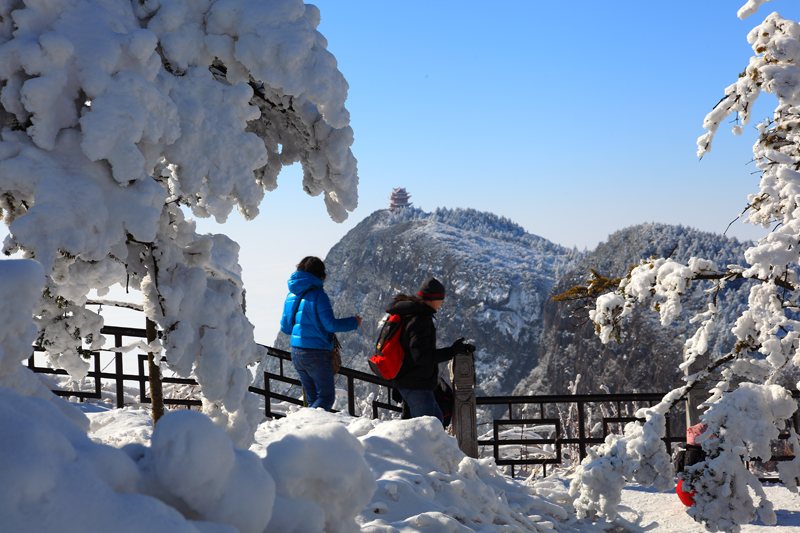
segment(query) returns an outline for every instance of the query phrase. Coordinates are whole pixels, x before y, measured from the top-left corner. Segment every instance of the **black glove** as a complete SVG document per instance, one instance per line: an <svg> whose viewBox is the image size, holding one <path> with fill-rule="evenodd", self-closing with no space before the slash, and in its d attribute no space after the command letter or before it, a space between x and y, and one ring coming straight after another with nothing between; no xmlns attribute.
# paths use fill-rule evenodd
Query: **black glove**
<svg viewBox="0 0 800 533"><path fill-rule="evenodd" d="M475 346L471 344L464 342L464 337L458 339L451 345L451 349L454 354L472 354L475 350Z"/></svg>
<svg viewBox="0 0 800 533"><path fill-rule="evenodd" d="M403 401L402 395L401 395L397 389L393 388L391 390L391 399L396 403L402 403Z"/></svg>

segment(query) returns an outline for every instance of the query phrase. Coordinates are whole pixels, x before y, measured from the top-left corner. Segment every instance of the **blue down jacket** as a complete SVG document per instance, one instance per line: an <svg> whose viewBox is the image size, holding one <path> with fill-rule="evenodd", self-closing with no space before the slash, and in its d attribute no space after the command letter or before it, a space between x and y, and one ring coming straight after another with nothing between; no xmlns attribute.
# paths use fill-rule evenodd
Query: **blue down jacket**
<svg viewBox="0 0 800 533"><path fill-rule="evenodd" d="M358 326L356 318L352 317L338 319L334 317L333 310L328 296L323 289L323 280L307 272L301 271L295 271L288 280L289 293L286 298L280 326L282 332L291 336L291 346L309 349L333 350L332 333L355 330ZM297 299L303 296L297 307L295 323L292 328L292 313Z"/></svg>

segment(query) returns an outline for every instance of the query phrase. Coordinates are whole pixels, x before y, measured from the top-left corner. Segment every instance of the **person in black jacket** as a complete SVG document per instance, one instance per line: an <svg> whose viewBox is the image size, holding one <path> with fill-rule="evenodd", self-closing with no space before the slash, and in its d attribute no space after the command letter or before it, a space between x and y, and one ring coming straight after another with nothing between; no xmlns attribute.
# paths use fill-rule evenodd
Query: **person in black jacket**
<svg viewBox="0 0 800 533"><path fill-rule="evenodd" d="M442 412L435 399L434 391L437 386L439 378L438 364L450 360L458 353L474 351L474 347L466 343L460 338L447 348L436 348L436 329L434 323L434 315L442 306L445 295L444 286L436 278L428 278L414 297L402 294L395 297L387 312L400 315L403 319L404 329L401 338L406 354L401 367L393 382L395 387L408 407L411 417L434 416L443 422Z"/></svg>

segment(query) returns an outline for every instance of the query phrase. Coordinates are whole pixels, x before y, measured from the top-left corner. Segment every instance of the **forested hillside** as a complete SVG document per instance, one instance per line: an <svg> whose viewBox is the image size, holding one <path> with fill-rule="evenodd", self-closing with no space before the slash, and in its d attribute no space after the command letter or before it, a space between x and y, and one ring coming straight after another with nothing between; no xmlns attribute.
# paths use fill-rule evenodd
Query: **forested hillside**
<svg viewBox="0 0 800 533"><path fill-rule="evenodd" d="M542 356L536 369L515 387L517 394L548 393L566 393L579 374L580 378L574 391L580 393L636 391L645 392L659 392L669 390L678 384L680 377L678 368L687 331L692 327L687 321L679 321L665 328L659 323L658 314L636 309L619 343L602 344L596 335L583 302L555 302L548 299L542 313L544 324L538 352ZM670 257L682 263L693 257L701 257L714 261L718 268L723 268L742 255L746 245L734 239L681 226L648 223L630 227L610 235L608 240L582 258L556 284L554 292L559 293L579 284L584 284L592 269L606 276L621 276L626 274L629 267L648 257ZM722 318L711 335L709 353L721 353L730 349L731 337L727 333L746 304L746 291L731 290L742 281L730 284L727 290L717 295ZM684 316L689 317L706 306L710 296L698 284L691 287L684 306ZM721 305L729 298L735 298L731 305Z"/></svg>

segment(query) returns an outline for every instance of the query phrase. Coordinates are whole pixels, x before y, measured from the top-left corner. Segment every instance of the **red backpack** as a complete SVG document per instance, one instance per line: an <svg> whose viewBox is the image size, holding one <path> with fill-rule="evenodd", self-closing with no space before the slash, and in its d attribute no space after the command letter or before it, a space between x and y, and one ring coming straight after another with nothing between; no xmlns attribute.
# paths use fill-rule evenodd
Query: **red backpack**
<svg viewBox="0 0 800 533"><path fill-rule="evenodd" d="M388 380L394 379L402 366L405 354L405 350L401 342L401 334L404 329L404 325L401 316L397 314L390 314L385 321L379 333L375 349L375 354L370 357L368 362L371 369L376 375Z"/></svg>

